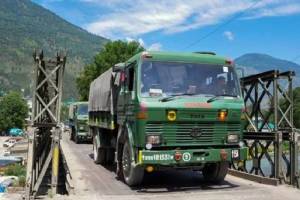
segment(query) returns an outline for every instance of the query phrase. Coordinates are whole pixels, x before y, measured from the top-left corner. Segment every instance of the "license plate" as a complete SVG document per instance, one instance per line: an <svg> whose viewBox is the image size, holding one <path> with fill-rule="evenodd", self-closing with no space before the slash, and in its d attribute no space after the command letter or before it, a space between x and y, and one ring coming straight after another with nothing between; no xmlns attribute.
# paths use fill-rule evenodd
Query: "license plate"
<svg viewBox="0 0 300 200"><path fill-rule="evenodd" d="M169 154L155 154L153 155L142 155L142 160L147 161L160 161L173 160L174 158L174 156Z"/></svg>

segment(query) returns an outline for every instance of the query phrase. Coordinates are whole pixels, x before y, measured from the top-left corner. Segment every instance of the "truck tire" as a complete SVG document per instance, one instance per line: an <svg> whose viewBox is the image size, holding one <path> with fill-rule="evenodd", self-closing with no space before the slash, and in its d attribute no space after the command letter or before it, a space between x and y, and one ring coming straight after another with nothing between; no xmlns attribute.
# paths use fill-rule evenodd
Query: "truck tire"
<svg viewBox="0 0 300 200"><path fill-rule="evenodd" d="M69 135L69 140L72 141L72 130L70 130Z"/></svg>
<svg viewBox="0 0 300 200"><path fill-rule="evenodd" d="M97 164L102 164L102 165L106 163L106 153L105 149L101 148L97 145L96 138L98 136L94 136L93 139L93 146L94 158L94 162Z"/></svg>
<svg viewBox="0 0 300 200"><path fill-rule="evenodd" d="M138 166L134 167L131 165L132 157L130 148L128 140L126 140L124 146L123 145L122 160L122 164L121 162L122 167L122 171L124 180L127 185L131 186L135 186L141 184L144 174L144 170L142 167Z"/></svg>
<svg viewBox="0 0 300 200"><path fill-rule="evenodd" d="M71 128L69 134L70 138L69 138L71 142L73 139L73 131L74 133L73 128Z"/></svg>
<svg viewBox="0 0 300 200"><path fill-rule="evenodd" d="M229 163L230 162L222 161L222 162L206 164L202 171L203 176L205 180L206 181L211 183L218 184L225 180L224 179L228 171Z"/></svg>
<svg viewBox="0 0 300 200"><path fill-rule="evenodd" d="M114 163L115 159L114 160L115 156L115 149L111 148L107 148L106 151L106 164L110 164L110 165Z"/></svg>
<svg viewBox="0 0 300 200"><path fill-rule="evenodd" d="M75 134L74 135L74 142L77 144L81 143L80 142L80 141L79 137Z"/></svg>

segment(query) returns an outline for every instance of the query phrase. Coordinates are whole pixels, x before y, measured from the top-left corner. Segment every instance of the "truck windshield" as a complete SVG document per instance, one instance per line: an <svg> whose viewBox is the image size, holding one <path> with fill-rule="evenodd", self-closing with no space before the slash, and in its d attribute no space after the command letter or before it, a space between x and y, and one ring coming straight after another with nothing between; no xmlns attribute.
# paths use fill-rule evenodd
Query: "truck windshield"
<svg viewBox="0 0 300 200"><path fill-rule="evenodd" d="M240 96L240 89L238 79L234 69L232 66L228 66L209 64L186 63L180 62L145 61L144 60L141 70L141 97L164 97L183 94L194 95L199 95L216 96L220 95L229 96Z"/></svg>
<svg viewBox="0 0 300 200"><path fill-rule="evenodd" d="M77 114L80 115L88 115L88 105L84 104L80 105L78 105Z"/></svg>

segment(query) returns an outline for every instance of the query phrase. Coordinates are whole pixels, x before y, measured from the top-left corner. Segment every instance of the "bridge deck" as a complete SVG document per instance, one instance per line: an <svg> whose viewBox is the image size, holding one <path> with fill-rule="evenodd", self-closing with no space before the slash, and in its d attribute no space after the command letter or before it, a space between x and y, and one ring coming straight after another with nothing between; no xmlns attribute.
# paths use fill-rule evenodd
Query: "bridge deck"
<svg viewBox="0 0 300 200"><path fill-rule="evenodd" d="M196 172L178 171L158 172L146 175L145 179L141 187L135 188L130 188L121 181L117 179L113 168L94 164L92 157L92 144L76 144L68 139L68 134L64 132L61 144L73 179L74 193L69 196L69 198L63 197L63 199L86 199L90 200L103 199L122 199L122 200L163 198L164 200L173 199L171 200L180 199L191 200L200 198L208 200L213 199L232 200L236 199L238 200L242 199L246 200L250 199L271 200L282 200L280 199L290 200L299 199L300 195L300 190L285 185L279 186L272 186L260 184L238 178L228 175L223 183L219 185L207 185L203 180L201 174Z"/></svg>

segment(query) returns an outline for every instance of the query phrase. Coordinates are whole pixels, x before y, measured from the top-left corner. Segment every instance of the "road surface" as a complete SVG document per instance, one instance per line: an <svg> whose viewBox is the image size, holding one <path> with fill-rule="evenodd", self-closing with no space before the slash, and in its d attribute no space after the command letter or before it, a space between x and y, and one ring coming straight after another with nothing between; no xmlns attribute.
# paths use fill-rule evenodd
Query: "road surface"
<svg viewBox="0 0 300 200"><path fill-rule="evenodd" d="M228 175L223 183L219 185L208 185L204 182L200 173L188 171L175 171L157 172L146 175L143 184L139 187L131 188L126 185L122 181L118 180L114 171L114 167L110 167L93 164L92 144L76 144L68 139L67 133L63 134L62 147L69 167L71 172L75 192L68 197L58 197L58 199L86 199L90 200L103 199L107 199L111 200L118 199L126 200L137 199L149 200L152 199L175 200L183 199L188 200L201 199L210 200L214 199L223 200L250 200L254 199L267 200L293 200L300 199L300 190L285 185L279 186L270 186L256 183Z"/></svg>

